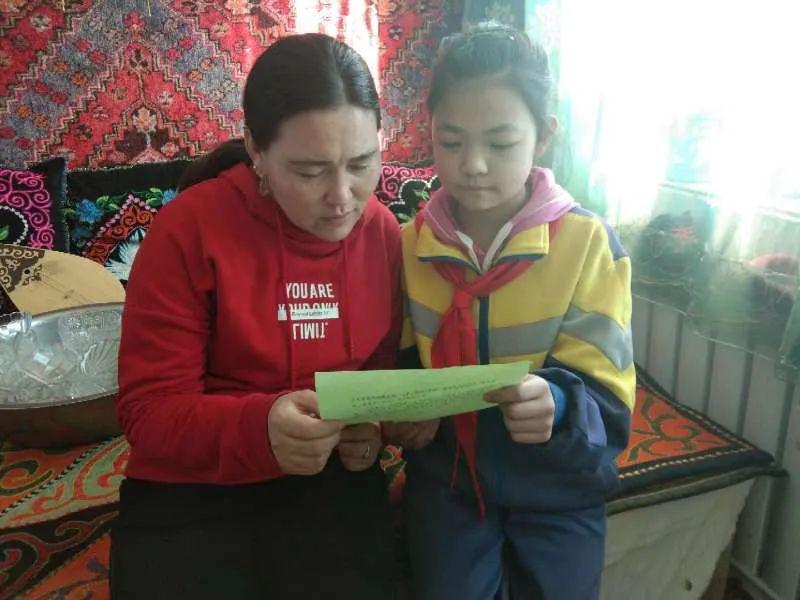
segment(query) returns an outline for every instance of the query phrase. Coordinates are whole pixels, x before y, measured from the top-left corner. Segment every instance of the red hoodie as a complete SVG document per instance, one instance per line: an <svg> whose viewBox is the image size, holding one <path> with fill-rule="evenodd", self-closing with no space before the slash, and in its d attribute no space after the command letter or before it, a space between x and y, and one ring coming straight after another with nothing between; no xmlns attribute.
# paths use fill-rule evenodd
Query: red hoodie
<svg viewBox="0 0 800 600"><path fill-rule="evenodd" d="M128 283L120 347L118 417L132 448L126 475L153 481L233 484L262 481L282 475L267 439L267 415L276 399L290 390L313 388L314 371L391 368L394 364L402 315L400 287L400 232L392 213L373 197L352 232L343 242L325 242L291 225L275 203L259 195L257 177L243 163L185 191L160 212L139 251Z"/></svg>

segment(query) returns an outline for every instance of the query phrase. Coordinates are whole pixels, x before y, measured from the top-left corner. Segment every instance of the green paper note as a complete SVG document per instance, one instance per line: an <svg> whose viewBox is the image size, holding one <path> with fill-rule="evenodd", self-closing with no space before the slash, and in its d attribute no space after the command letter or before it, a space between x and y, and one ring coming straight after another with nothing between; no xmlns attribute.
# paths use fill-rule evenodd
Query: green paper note
<svg viewBox="0 0 800 600"><path fill-rule="evenodd" d="M314 374L321 418L328 420L340 420L350 423L373 421L419 421L484 409L494 405L482 401L485 392L507 386L518 385L529 371L530 363L523 361L513 363L454 367L437 369L321 372Z"/></svg>

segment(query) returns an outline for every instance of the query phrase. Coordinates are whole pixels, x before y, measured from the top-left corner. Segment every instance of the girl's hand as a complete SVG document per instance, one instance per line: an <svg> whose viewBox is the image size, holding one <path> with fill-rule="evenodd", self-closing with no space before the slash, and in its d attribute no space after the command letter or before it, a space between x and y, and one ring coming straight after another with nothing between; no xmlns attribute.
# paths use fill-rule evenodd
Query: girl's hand
<svg viewBox="0 0 800 600"><path fill-rule="evenodd" d="M345 468L351 471L360 471L365 470L372 466L377 458L382 446L381 432L380 427L377 423L363 423L361 424L347 426L342 430L338 447L339 456Z"/></svg>
<svg viewBox="0 0 800 600"><path fill-rule="evenodd" d="M551 438L555 412L555 403L548 383L541 377L528 374L520 385L507 387L487 392L484 397L485 401L497 404L502 412L506 428L515 442L529 444L541 444L546 442Z"/></svg>
<svg viewBox="0 0 800 600"><path fill-rule="evenodd" d="M433 440L439 428L440 420L439 418L431 420L418 422L389 422L383 423L383 431L386 438L390 443L414 450L421 449Z"/></svg>
<svg viewBox="0 0 800 600"><path fill-rule="evenodd" d="M273 405L268 416L268 440L279 465L284 473L294 475L315 475L323 470L333 449L339 442L343 424L338 421L324 421L318 418L318 405L316 393L311 390L299 390L280 397Z"/></svg>

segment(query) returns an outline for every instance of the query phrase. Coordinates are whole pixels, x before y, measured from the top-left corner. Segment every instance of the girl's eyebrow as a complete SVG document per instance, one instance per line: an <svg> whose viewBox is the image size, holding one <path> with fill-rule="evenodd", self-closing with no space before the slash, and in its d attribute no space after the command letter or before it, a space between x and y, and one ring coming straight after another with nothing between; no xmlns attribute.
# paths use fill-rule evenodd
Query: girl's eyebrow
<svg viewBox="0 0 800 600"><path fill-rule="evenodd" d="M437 130L453 133L464 133L465 129L452 124L444 123L437 126Z"/></svg>
<svg viewBox="0 0 800 600"><path fill-rule="evenodd" d="M491 134L500 133L504 133L510 131L516 131L517 127L510 123L505 123L500 125L499 125L486 130L484 133Z"/></svg>
<svg viewBox="0 0 800 600"><path fill-rule="evenodd" d="M482 133L487 134L494 134L503 133L511 131L516 131L517 127L510 123L504 123L487 129ZM437 130L447 132L460 134L465 132L465 129L455 125L446 123L437 126Z"/></svg>

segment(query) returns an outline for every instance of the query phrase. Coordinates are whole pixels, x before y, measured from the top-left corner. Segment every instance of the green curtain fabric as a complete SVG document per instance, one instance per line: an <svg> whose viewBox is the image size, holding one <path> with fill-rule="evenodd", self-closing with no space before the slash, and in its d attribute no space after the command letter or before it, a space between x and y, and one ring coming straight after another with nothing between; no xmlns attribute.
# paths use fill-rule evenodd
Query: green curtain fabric
<svg viewBox="0 0 800 600"><path fill-rule="evenodd" d="M783 375L795 378L800 370L800 307L796 306L800 249L800 154L795 147L800 136L800 88L790 58L800 56L800 39L791 31L799 12L790 1L760 5L680 0L633 3L620 0L525 0L525 29L549 51L558 87L556 111L561 127L549 160L559 180L585 207L605 217L618 230L632 257L634 294L679 308L701 334L778 359Z"/></svg>

